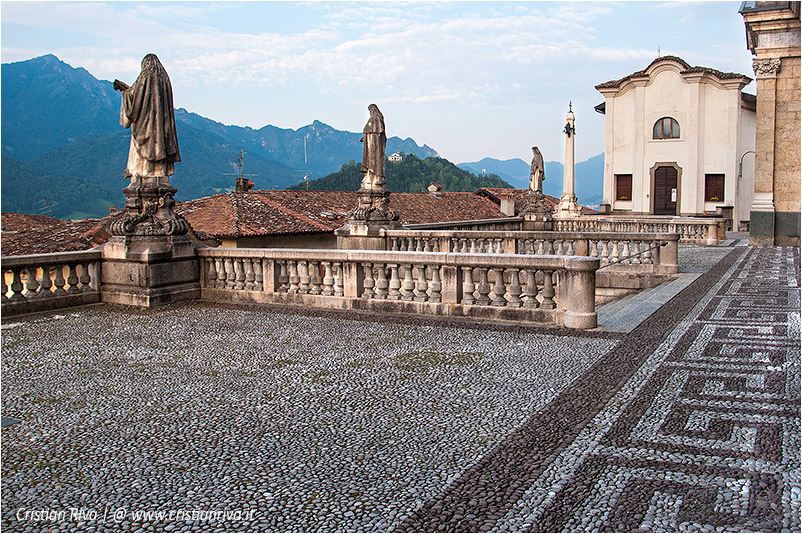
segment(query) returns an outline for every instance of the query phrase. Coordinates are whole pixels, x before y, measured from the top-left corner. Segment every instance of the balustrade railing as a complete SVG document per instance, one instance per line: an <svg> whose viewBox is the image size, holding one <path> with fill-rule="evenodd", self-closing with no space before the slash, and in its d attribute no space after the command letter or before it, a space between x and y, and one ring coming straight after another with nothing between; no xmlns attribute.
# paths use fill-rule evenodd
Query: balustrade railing
<svg viewBox="0 0 802 534"><path fill-rule="evenodd" d="M680 243L708 245L713 246L718 245L719 229L722 219L705 219L670 217L663 218L659 217L628 218L599 216L595 215L582 217L575 219L559 219L553 221L554 231L565 232L612 232L635 233L678 233Z"/></svg>
<svg viewBox="0 0 802 534"><path fill-rule="evenodd" d="M599 258L601 265L615 264L619 270L627 271L648 272L656 274L674 274L678 272L677 249L679 235L675 233L571 232L544 231L538 232L508 231L470 231L386 230L385 234L387 251L428 251L473 254L507 254L584 256Z"/></svg>
<svg viewBox="0 0 802 534"><path fill-rule="evenodd" d="M3 314L13 315L100 302L101 251L81 251L77 252L1 257L0 264L2 270L0 299Z"/></svg>
<svg viewBox="0 0 802 534"><path fill-rule="evenodd" d="M198 250L202 265L202 298L219 301L233 300L303 305L311 307L357 309L384 312L454 316L553 324L582 329L596 327L594 274L601 264L599 259L560 256L514 255L395 251L352 251L269 249L210 249ZM424 240L413 245L426 247Z"/></svg>

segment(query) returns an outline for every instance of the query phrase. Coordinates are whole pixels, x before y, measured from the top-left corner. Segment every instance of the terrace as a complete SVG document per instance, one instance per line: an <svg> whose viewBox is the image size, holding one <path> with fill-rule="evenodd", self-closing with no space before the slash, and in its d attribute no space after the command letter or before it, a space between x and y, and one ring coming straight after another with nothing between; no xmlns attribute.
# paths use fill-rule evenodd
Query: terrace
<svg viewBox="0 0 802 534"><path fill-rule="evenodd" d="M363 531L552 531L569 530L798 531L800 527L799 396L799 248L679 245L675 280L593 309L600 326L586 331L508 319L505 323L430 316L433 265L480 268L503 260L505 269L561 268L567 257L600 264L606 258L505 253L528 240L484 241L495 253L450 252L472 246L455 235L422 252L401 233L392 236L401 251L327 251L334 256L299 257L300 251L200 249L201 261L215 264L215 280L204 267L200 300L149 309L97 304L11 318L3 311L3 416L22 421L2 430L2 528L11 531L199 531L238 530ZM62 253L40 271L34 294L41 290L43 272L55 272L48 302L99 296L96 252ZM371 286L364 281L392 262L429 266L404 271L418 277L429 270L426 300L416 301L413 283L411 301L346 296ZM281 265L352 261L353 276L342 279L343 297L336 297L337 283L326 276L297 278L298 293L276 292L283 282L292 286L292 266L283 279ZM338 310L297 305L329 298L363 303ZM496 307L511 312L555 313L556 308ZM490 310L494 307L451 303L450 308ZM509 299L512 276L507 272L504 294L486 293ZM441 280L441 299L456 288ZM3 258L4 269L13 269L15 259ZM417 317L396 306L418 307ZM542 304L543 280L537 280L538 300ZM529 245L548 247L529 235ZM573 252L585 246L574 238Z"/></svg>

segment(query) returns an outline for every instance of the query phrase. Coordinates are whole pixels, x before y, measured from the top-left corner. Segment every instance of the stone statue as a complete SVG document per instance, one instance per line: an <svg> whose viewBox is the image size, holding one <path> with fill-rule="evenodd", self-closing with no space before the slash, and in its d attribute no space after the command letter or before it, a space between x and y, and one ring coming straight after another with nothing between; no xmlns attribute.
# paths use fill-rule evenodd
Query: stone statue
<svg viewBox="0 0 802 534"><path fill-rule="evenodd" d="M368 108L370 112L370 117L363 130L363 157L361 171L365 175L362 181L361 190L384 190L386 185L385 164L385 156L386 138L384 118L378 107L374 104L370 104Z"/></svg>
<svg viewBox="0 0 802 534"><path fill-rule="evenodd" d="M537 146L532 147L533 157L531 164L530 179L530 190L542 193L543 182L545 179L545 174L543 157Z"/></svg>
<svg viewBox="0 0 802 534"><path fill-rule="evenodd" d="M168 75L155 54L147 54L142 61L140 74L131 87L116 79L113 88L122 92L120 119L121 125L132 130L127 166L124 175L132 180L123 191L126 196L126 215L110 222L110 230L113 235L128 236L177 236L186 234L189 229L188 223L174 213L174 194L178 191L170 185L169 176L175 174L174 163L181 161L176 131L171 83Z"/></svg>
<svg viewBox="0 0 802 534"><path fill-rule="evenodd" d="M169 176L175 174L174 163L181 161L176 132L171 84L169 76L155 54L147 54L142 61L140 75L130 87L116 79L113 87L122 93L120 120L121 125L131 129L131 140L125 177L144 176Z"/></svg>

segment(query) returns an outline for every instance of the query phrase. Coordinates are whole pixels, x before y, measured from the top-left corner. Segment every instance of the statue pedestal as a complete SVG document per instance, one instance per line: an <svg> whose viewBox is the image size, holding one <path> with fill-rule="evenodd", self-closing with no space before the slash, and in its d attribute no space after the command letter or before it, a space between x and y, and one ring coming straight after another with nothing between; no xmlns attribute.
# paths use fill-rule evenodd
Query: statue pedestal
<svg viewBox="0 0 802 534"><path fill-rule="evenodd" d="M172 197L177 189L171 187L168 176L135 176L128 187L123 190L126 195L126 214L110 223L110 230L113 236L103 247L103 267L101 275L101 301L111 303L147 307L200 298L200 269L193 242L188 236L189 224L173 212L174 201Z"/></svg>
<svg viewBox="0 0 802 534"><path fill-rule="evenodd" d="M401 229L398 212L389 209L389 194L386 190L366 189L359 189L359 205L348 214L347 224L335 231L339 249L374 250L385 250L385 238L381 230L394 229Z"/></svg>
<svg viewBox="0 0 802 534"><path fill-rule="evenodd" d="M150 307L200 298L200 269L193 242L186 234L181 236L113 236L103 247L103 266L101 276L101 301L110 303L146 307Z"/></svg>
<svg viewBox="0 0 802 534"><path fill-rule="evenodd" d="M542 192L530 190L527 194L524 206L521 212L523 219L522 229L525 231L549 231L553 229L551 208Z"/></svg>

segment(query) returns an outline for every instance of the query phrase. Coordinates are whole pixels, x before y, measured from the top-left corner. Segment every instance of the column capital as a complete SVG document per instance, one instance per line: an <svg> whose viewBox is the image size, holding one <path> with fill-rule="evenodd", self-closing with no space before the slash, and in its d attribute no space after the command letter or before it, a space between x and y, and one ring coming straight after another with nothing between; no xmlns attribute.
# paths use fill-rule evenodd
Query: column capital
<svg viewBox="0 0 802 534"><path fill-rule="evenodd" d="M779 74L781 66L781 62L780 58L759 58L753 60L753 70L756 76L760 78L775 77Z"/></svg>

